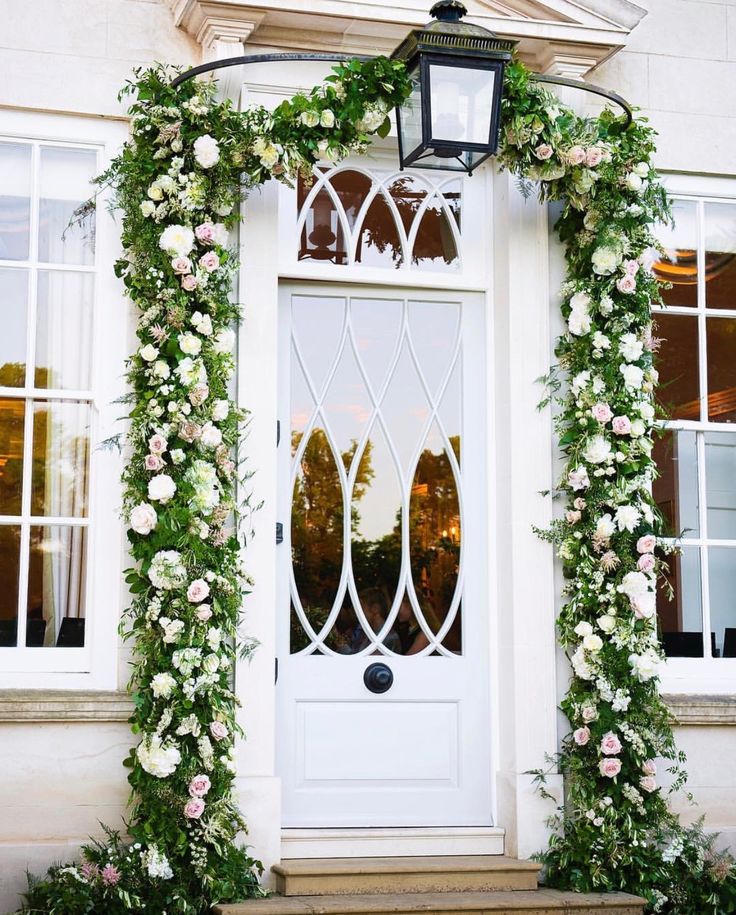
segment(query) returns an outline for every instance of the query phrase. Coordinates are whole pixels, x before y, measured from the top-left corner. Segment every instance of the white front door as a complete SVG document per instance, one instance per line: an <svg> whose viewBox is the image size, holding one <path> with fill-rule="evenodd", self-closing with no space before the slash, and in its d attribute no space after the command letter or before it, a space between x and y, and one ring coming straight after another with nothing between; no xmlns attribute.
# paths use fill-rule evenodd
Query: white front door
<svg viewBox="0 0 736 915"><path fill-rule="evenodd" d="M279 548L277 765L282 782L284 827L491 826L489 672L487 492L484 301L482 295L435 290L301 282L284 284L280 288L279 509L284 541Z"/></svg>

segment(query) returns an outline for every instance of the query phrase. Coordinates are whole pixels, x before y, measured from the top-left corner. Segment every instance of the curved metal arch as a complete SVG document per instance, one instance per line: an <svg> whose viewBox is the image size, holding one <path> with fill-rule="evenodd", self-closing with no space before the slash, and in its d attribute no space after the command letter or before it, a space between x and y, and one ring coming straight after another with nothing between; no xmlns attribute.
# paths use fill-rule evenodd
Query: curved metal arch
<svg viewBox="0 0 736 915"><path fill-rule="evenodd" d="M247 55L227 58L199 65L180 74L170 84L175 88L192 78L204 73L224 68L249 64L288 61L312 61L343 62L351 60L367 61L373 59L373 55L353 55L337 53L281 53L273 54ZM579 80L532 73L531 78L538 82L574 88L604 97L622 108L626 117L626 123L624 129L628 129L633 121L633 111L628 102L620 95L602 87Z"/></svg>

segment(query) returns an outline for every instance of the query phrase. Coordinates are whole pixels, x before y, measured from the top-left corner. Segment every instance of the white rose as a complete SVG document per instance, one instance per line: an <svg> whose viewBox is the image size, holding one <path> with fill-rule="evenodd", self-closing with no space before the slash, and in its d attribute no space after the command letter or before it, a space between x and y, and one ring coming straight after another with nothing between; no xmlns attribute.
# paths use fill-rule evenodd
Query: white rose
<svg viewBox="0 0 736 915"><path fill-rule="evenodd" d="M578 467L568 473L568 485L575 491L579 491L586 488L590 485L590 481L587 471L584 467Z"/></svg>
<svg viewBox="0 0 736 915"><path fill-rule="evenodd" d="M600 629L606 633L609 634L613 632L616 626L616 618L608 614L605 614L597 619L597 623Z"/></svg>
<svg viewBox="0 0 736 915"><path fill-rule="evenodd" d="M599 464L605 462L611 454L612 449L611 445L605 437L601 435L596 435L589 440L583 452L583 456L588 463Z"/></svg>
<svg viewBox="0 0 736 915"><path fill-rule="evenodd" d="M141 212L144 217L149 217L153 215L156 209L154 202L150 200L146 200L140 204L140 208Z"/></svg>
<svg viewBox="0 0 736 915"><path fill-rule="evenodd" d="M596 331L592 338L592 342L595 349L600 350L606 350L610 348L610 339L600 331Z"/></svg>
<svg viewBox="0 0 736 915"><path fill-rule="evenodd" d="M588 680L592 680L594 676L593 670L587 660L583 651L581 647L571 656L571 662L577 676L581 679Z"/></svg>
<svg viewBox="0 0 736 915"><path fill-rule="evenodd" d="M214 223L212 229L212 236L214 244L218 245L222 247L226 247L228 242L228 230L224 224L220 223Z"/></svg>
<svg viewBox="0 0 736 915"><path fill-rule="evenodd" d="M612 312L614 303L611 297L607 295L603 295L601 299L599 305L599 309L602 315L606 316Z"/></svg>
<svg viewBox="0 0 736 915"><path fill-rule="evenodd" d="M220 664L220 660L218 654L212 653L205 657L202 663L202 667L206 673L215 673L218 671Z"/></svg>
<svg viewBox="0 0 736 915"><path fill-rule="evenodd" d="M153 201L161 201L164 195L161 187L158 182L153 182L149 187L147 191L148 197Z"/></svg>
<svg viewBox="0 0 736 915"><path fill-rule="evenodd" d="M630 433L632 437L639 437L643 436L646 432L646 428L644 422L639 419L634 419L631 423Z"/></svg>
<svg viewBox="0 0 736 915"><path fill-rule="evenodd" d="M321 112L320 118L320 125L325 128L330 128L334 126L335 122L335 116L332 110L326 109Z"/></svg>
<svg viewBox="0 0 736 915"><path fill-rule="evenodd" d="M644 181L636 172L630 172L626 177L624 182L627 188L635 192L641 191Z"/></svg>
<svg viewBox="0 0 736 915"><path fill-rule="evenodd" d="M572 392L577 395L583 390L590 380L591 374L587 369L575 375L573 379L571 385Z"/></svg>
<svg viewBox="0 0 736 915"><path fill-rule="evenodd" d="M200 439L203 446L207 448L216 448L222 443L222 433L217 427L212 425L212 423L206 423L202 429Z"/></svg>
<svg viewBox="0 0 736 915"><path fill-rule="evenodd" d="M229 413L229 400L221 399L219 400L215 400L212 406L212 419L215 421L221 421L226 419Z"/></svg>
<svg viewBox="0 0 736 915"><path fill-rule="evenodd" d="M643 352L643 343L637 339L636 335L632 333L627 333L622 336L619 345L619 351L624 358L629 362L635 362L640 358Z"/></svg>
<svg viewBox="0 0 736 915"><path fill-rule="evenodd" d="M581 621L574 629L575 634L582 638L593 634L593 628L591 624L585 621Z"/></svg>
<svg viewBox="0 0 736 915"><path fill-rule="evenodd" d="M159 474L151 479L148 484L148 494L150 499L164 503L168 502L174 495L176 491L176 484L172 478L165 474Z"/></svg>
<svg viewBox="0 0 736 915"><path fill-rule="evenodd" d="M655 408L649 403L644 401L637 404L637 410L645 422L650 423L654 420L655 414Z"/></svg>
<svg viewBox="0 0 736 915"><path fill-rule="evenodd" d="M624 363L620 365L619 369L623 377L626 386L633 389L640 388L643 381L643 370L637 366Z"/></svg>
<svg viewBox="0 0 736 915"><path fill-rule="evenodd" d="M271 168L278 162L280 153L277 147L272 144L267 144L259 158L262 164L267 168Z"/></svg>
<svg viewBox="0 0 736 915"><path fill-rule="evenodd" d="M154 507L148 503L140 503L131 510L130 517L130 525L135 532L142 535L148 535L156 526L158 518Z"/></svg>
<svg viewBox="0 0 736 915"><path fill-rule="evenodd" d="M197 355L200 353L202 346L202 342L195 334L189 333L185 333L178 336L178 341L179 347L186 355Z"/></svg>
<svg viewBox="0 0 736 915"><path fill-rule="evenodd" d="M170 366L163 360L157 360L154 364L152 368L153 375L158 378L164 380L168 379L171 374Z"/></svg>
<svg viewBox="0 0 736 915"><path fill-rule="evenodd" d="M216 335L213 348L216 353L228 353L232 351L235 341L235 333L230 327L222 330Z"/></svg>
<svg viewBox="0 0 736 915"><path fill-rule="evenodd" d="M630 599L644 594L650 590L650 581L644 573L637 571L626 573L618 587L618 591L628 596Z"/></svg>
<svg viewBox="0 0 736 915"><path fill-rule="evenodd" d="M640 682L645 682L652 679L657 675L660 661L658 656L654 651L650 650L640 654L634 654L630 655L629 660L630 665L635 675Z"/></svg>
<svg viewBox="0 0 736 915"><path fill-rule="evenodd" d="M309 109L308 111L302 112L299 119L302 124L307 127L312 128L316 126L320 123L320 116L318 112Z"/></svg>
<svg viewBox="0 0 736 915"><path fill-rule="evenodd" d="M595 250L592 256L592 262L593 270L596 274L603 275L609 275L613 273L621 262L621 254L614 248L603 246Z"/></svg>
<svg viewBox="0 0 736 915"><path fill-rule="evenodd" d="M637 617L641 619L650 619L656 614L656 593L650 590L643 594L631 598L631 604Z"/></svg>
<svg viewBox="0 0 736 915"><path fill-rule="evenodd" d="M170 225L163 231L159 240L159 247L173 257L184 257L188 255L194 247L195 239L194 233L191 228L181 225Z"/></svg>
<svg viewBox="0 0 736 915"><path fill-rule="evenodd" d="M572 311L568 319L568 326L571 334L578 336L582 336L590 332L591 326L591 320L590 316L587 312L579 311Z"/></svg>
<svg viewBox="0 0 736 915"><path fill-rule="evenodd" d="M159 352L157 348L151 344L147 344L138 351L143 360L150 363L157 359Z"/></svg>
<svg viewBox="0 0 736 915"><path fill-rule="evenodd" d="M642 178L646 178L648 175L650 170L649 165L645 162L639 162L633 167L633 172Z"/></svg>
<svg viewBox="0 0 736 915"><path fill-rule="evenodd" d="M570 298L570 306L573 311L588 311L591 301L589 294L582 292L577 292Z"/></svg>
<svg viewBox="0 0 736 915"><path fill-rule="evenodd" d="M178 465L182 463L185 459L185 452L181 449L176 449L170 452L170 456L173 464Z"/></svg>
<svg viewBox="0 0 736 915"><path fill-rule="evenodd" d="M164 744L158 734L145 738L137 747L136 754L143 769L150 774L158 778L166 778L175 771L181 759L181 755L175 744L171 743Z"/></svg>
<svg viewBox="0 0 736 915"><path fill-rule="evenodd" d="M169 672L164 672L155 675L151 681L151 688L155 698L169 698L176 685L176 680Z"/></svg>
<svg viewBox="0 0 736 915"><path fill-rule="evenodd" d="M211 318L209 315L203 315L198 312L196 312L192 315L191 322L196 329L198 333L206 337L211 336L213 330Z"/></svg>
<svg viewBox="0 0 736 915"><path fill-rule="evenodd" d="M583 640L583 646L586 651L593 652L599 652L603 646L603 641L597 634L590 634L592 635L585 636Z"/></svg>
<svg viewBox="0 0 736 915"><path fill-rule="evenodd" d="M193 145L195 159L202 168L210 168L216 164L220 158L219 145L216 139L208 134L197 137Z"/></svg>

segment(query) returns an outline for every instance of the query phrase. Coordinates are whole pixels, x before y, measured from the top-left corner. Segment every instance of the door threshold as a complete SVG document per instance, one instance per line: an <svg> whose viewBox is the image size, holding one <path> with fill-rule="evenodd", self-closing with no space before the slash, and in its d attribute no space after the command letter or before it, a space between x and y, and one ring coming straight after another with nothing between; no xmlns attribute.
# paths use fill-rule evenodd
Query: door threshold
<svg viewBox="0 0 736 915"><path fill-rule="evenodd" d="M405 856L504 855L504 828L488 826L484 827L393 827L375 828L283 828L281 835L281 859L308 858L396 857Z"/></svg>

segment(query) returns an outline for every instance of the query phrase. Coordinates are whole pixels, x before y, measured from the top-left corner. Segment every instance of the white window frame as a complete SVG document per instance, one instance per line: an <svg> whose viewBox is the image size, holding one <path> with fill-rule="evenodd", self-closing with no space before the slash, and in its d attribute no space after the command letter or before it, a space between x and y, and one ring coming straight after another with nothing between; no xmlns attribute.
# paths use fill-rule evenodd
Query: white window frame
<svg viewBox="0 0 736 915"><path fill-rule="evenodd" d="M51 689L115 689L118 685L118 645L117 626L126 593L121 583L124 559L123 528L119 516L122 492L121 473L125 462L117 449L100 449L100 443L125 430L120 421L125 409L117 402L125 393L124 362L134 343L128 305L123 296L121 284L114 277L113 264L120 254L119 230L107 209L110 193L102 188L97 203L95 264L85 270L94 274L94 314L91 362L91 399L87 392L83 398L91 405L91 423L88 486L88 516L85 647L81 648L29 647L21 646L0 648L0 688ZM96 149L98 173L105 169L127 136L127 121L60 115L26 111L0 110L0 138L21 142ZM49 394L27 385L24 389L2 389L1 393L49 399ZM31 261L0 262L4 266L36 268L38 263ZM75 392L69 391L63 397L75 400ZM24 579L23 568L25 561L21 556L21 585ZM37 223L32 215L31 232Z"/></svg>
<svg viewBox="0 0 736 915"><path fill-rule="evenodd" d="M704 207L706 203L736 202L736 179L688 175L667 175L663 181L670 196L678 199L695 201L698 207L697 267L698 271L698 292L697 307L671 306L653 309L654 317L658 313L697 316L699 332L699 369L701 419L706 416L705 421L672 420L665 424L668 429L693 431L697 433L734 431L734 425L707 421L707 358L706 317L709 313L705 306L704 228ZM702 631L705 657L699 658L667 658L662 671L662 693L721 693L736 694L736 658L715 658L711 657L708 558L708 547L733 547L736 562L736 541L725 541L695 537L686 537L688 548L700 548L700 585L702 609ZM696 435L699 531L707 533L707 515L704 435ZM718 316L736 318L736 310L719 309L709 312Z"/></svg>

